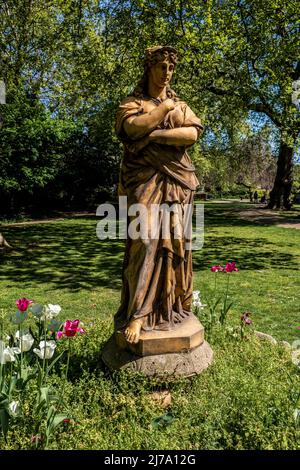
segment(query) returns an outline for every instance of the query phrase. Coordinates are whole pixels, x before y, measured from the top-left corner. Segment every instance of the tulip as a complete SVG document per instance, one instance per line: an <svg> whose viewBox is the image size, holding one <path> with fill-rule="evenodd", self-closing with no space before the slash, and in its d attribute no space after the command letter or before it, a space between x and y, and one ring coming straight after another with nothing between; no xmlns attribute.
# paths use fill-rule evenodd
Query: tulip
<svg viewBox="0 0 300 470"><path fill-rule="evenodd" d="M40 359L51 359L54 353L56 346L56 342L53 340L49 340L51 341L41 341L39 344L39 348L41 349L34 348L33 351L36 355L37 354Z"/></svg>
<svg viewBox="0 0 300 470"><path fill-rule="evenodd" d="M193 300L197 300L198 299L200 295L200 291L193 291Z"/></svg>
<svg viewBox="0 0 300 470"><path fill-rule="evenodd" d="M80 320L66 320L66 321L63 327L63 331L59 331L57 334L57 338L59 339L63 337L64 336L69 337L73 337L75 336L77 332L84 335L85 331L83 328L79 328Z"/></svg>
<svg viewBox="0 0 300 470"><path fill-rule="evenodd" d="M21 352L22 351L18 348L5 347L5 345L4 341L0 340L0 364L5 364L9 362L14 362L15 360L15 354L20 354Z"/></svg>
<svg viewBox="0 0 300 470"><path fill-rule="evenodd" d="M200 291L193 291L193 306L198 308L202 309L207 305L202 304L200 297Z"/></svg>
<svg viewBox="0 0 300 470"><path fill-rule="evenodd" d="M25 298L21 298L17 300L16 301L16 305L19 311L22 312L26 311L29 305L33 303L33 301L29 299Z"/></svg>
<svg viewBox="0 0 300 470"><path fill-rule="evenodd" d="M212 272L220 272L224 271L224 268L223 267L219 265L214 265L216 266L212 266L211 269Z"/></svg>
<svg viewBox="0 0 300 470"><path fill-rule="evenodd" d="M9 403L8 407L10 411L13 416L17 416L19 412L20 408L19 403L19 401L11 401L13 402Z"/></svg>
<svg viewBox="0 0 300 470"><path fill-rule="evenodd" d="M200 299L193 301L193 306L201 309L202 310L206 305L207 304L202 304L200 300Z"/></svg>
<svg viewBox="0 0 300 470"><path fill-rule="evenodd" d="M234 271L238 271L238 267L237 269L236 264L235 262L227 262L225 267L224 270L225 271L229 273L233 272Z"/></svg>
<svg viewBox="0 0 300 470"><path fill-rule="evenodd" d="M43 313L41 316L41 320L50 320L57 316L60 312L61 311L61 307L58 305L48 304L45 308Z"/></svg>
<svg viewBox="0 0 300 470"><path fill-rule="evenodd" d="M24 333L20 335L20 331L17 331L16 335L15 335L17 340L19 341L19 344L22 352L26 352L30 350L34 342L34 339L31 334L27 333L28 334L24 334Z"/></svg>

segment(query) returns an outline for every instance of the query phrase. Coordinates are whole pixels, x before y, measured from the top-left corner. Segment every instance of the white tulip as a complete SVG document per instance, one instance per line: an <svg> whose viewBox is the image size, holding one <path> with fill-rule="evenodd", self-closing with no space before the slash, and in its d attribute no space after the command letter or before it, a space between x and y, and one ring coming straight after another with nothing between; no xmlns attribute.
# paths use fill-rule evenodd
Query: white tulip
<svg viewBox="0 0 300 470"><path fill-rule="evenodd" d="M12 414L16 416L19 412L19 401L11 401L13 402L9 403L9 410L10 410Z"/></svg>
<svg viewBox="0 0 300 470"><path fill-rule="evenodd" d="M200 291L193 291L193 300L198 300L200 296Z"/></svg>
<svg viewBox="0 0 300 470"><path fill-rule="evenodd" d="M28 333L26 334L23 333L20 337L20 331L17 331L16 335L15 335L17 340L19 341L19 345L20 347L22 352L26 352L30 350L34 342L34 339L31 334Z"/></svg>
<svg viewBox="0 0 300 470"><path fill-rule="evenodd" d="M14 362L15 360L15 354L20 354L21 352L22 351L18 348L15 348L5 347L5 344L1 339L0 344L0 364L5 364L9 362Z"/></svg>
<svg viewBox="0 0 300 470"><path fill-rule="evenodd" d="M49 340L51 341L41 341L39 344L39 348L41 349L34 348L33 351L36 355L37 354L40 359L51 359L54 353L56 346L56 342L53 340Z"/></svg>
<svg viewBox="0 0 300 470"><path fill-rule="evenodd" d="M60 313L61 309L60 305L47 304L49 305L47 307L48 309L54 317L58 315Z"/></svg>
<svg viewBox="0 0 300 470"><path fill-rule="evenodd" d="M50 320L57 316L60 313L61 309L60 305L48 304L49 305L45 306L44 312L41 316L41 320Z"/></svg>

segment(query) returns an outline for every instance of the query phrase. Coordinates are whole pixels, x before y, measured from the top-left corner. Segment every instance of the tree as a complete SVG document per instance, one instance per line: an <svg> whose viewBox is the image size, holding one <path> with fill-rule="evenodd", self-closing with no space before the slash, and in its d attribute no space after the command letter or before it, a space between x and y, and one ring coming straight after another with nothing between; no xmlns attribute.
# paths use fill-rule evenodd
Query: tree
<svg viewBox="0 0 300 470"><path fill-rule="evenodd" d="M188 0L184 2L179 0L164 2L160 0L134 0L130 2L120 1L111 8L108 30L112 37L116 39L117 32L121 42L118 47L123 50L125 41L130 45L127 55L132 57L134 50L154 42L171 43L181 51L183 56L183 65L180 89L192 96L195 107L206 113L206 124L210 125L209 110L211 106L218 109L216 116L222 121L225 115L235 117L238 112L257 120L261 116L266 117L280 136L277 165L277 171L270 199L270 207L291 207L290 195L292 186L293 164L293 153L299 136L300 122L299 108L292 102L293 83L300 79L299 41L300 35L300 2L280 0L273 0L266 2L259 0L212 0L202 1ZM121 33L126 30L131 32L128 39ZM142 38L138 33L142 28L143 32ZM193 70L194 76L190 77L190 70Z"/></svg>
<svg viewBox="0 0 300 470"><path fill-rule="evenodd" d="M300 128L300 111L292 101L292 83L300 78L299 42L300 24L299 20L300 8L298 3L273 0L269 2L247 0L231 1L212 0L196 7L192 1L185 5L182 14L185 27L184 37L188 37L191 52L190 61L194 60L194 69L198 76L201 90L210 92L221 98L229 115L231 106L267 116L279 133L280 140L275 181L270 196L269 208L282 206L288 210L291 206L290 196L292 185L293 163L293 155Z"/></svg>
<svg viewBox="0 0 300 470"><path fill-rule="evenodd" d="M56 138L48 138L47 165L50 161L50 146L59 147L58 158L54 165L52 175L62 186L67 180L67 173L75 160L81 166L81 182L88 178L91 186L96 182L90 176L88 168L100 170L99 163L110 170L103 172L109 186L116 179L121 150L113 136L114 110L119 101L129 93L141 74L141 60L145 48L154 44L172 44L179 50L182 59L174 78L174 87L177 93L189 102L198 115L202 116L206 128L204 139L215 140L217 152L208 160L202 149L197 158L209 164L205 171L220 178L233 168L233 154L228 151L221 155L223 148L217 141L222 137L226 148L234 129L240 129L249 118L252 123L262 121L256 132L268 122L278 140L278 165L270 202L271 207L290 207L290 194L293 178L293 155L299 138L300 114L296 101L292 101L293 87L300 77L300 64L299 59L300 4L294 0L287 2L283 0L185 0L117 0L113 2L93 0L2 0L0 7L0 56L1 74L5 80L10 94L26 93L25 119L28 104L31 99L35 109L38 100L43 104L45 123L44 133L49 135L51 126ZM0 162L1 176L7 170L11 156L7 155ZM29 152L28 166L19 160L29 175L33 155ZM60 128L73 127L73 138ZM44 158L40 146L36 158L42 163ZM106 119L101 128L96 124L103 115ZM54 178L48 182L55 193ZM37 140L41 137L33 122ZM11 129L15 145L18 139ZM65 137L64 142L58 138L63 133ZM270 132L269 139L275 139ZM243 155L236 152L241 160ZM31 149L35 148L32 140Z"/></svg>
<svg viewBox="0 0 300 470"><path fill-rule="evenodd" d="M0 188L1 212L16 211L30 203L41 204L50 198L55 201L55 192L61 189L60 185L69 181L69 185L63 192L66 200L81 199L83 205L84 187L86 196L90 196L92 182L96 184L111 184L111 176L115 175L117 157L107 136L107 128L112 135L111 100L108 95L111 84L108 71L111 63L103 52L104 39L101 30L102 19L96 17L99 11L98 2L89 0L51 0L44 2L37 0L4 0L0 6L0 53L1 73L6 81L8 94L7 104L2 106L0 111L3 121L3 127L0 131L1 144L0 171ZM98 132L97 139L89 137L94 133L93 116L100 114L99 109L104 110L106 120L102 134ZM108 183L102 181L106 174ZM80 183L75 188L74 180Z"/></svg>
<svg viewBox="0 0 300 470"><path fill-rule="evenodd" d="M23 91L16 90L12 97L9 93L6 105L0 105L3 122L3 126L0 130L0 165L1 169L0 182L1 213L13 212L28 200L28 196L33 195L38 188L44 188L48 182L54 179L59 171L64 152L65 143L75 127L71 123L58 119L52 119L49 113L38 99L30 97Z"/></svg>

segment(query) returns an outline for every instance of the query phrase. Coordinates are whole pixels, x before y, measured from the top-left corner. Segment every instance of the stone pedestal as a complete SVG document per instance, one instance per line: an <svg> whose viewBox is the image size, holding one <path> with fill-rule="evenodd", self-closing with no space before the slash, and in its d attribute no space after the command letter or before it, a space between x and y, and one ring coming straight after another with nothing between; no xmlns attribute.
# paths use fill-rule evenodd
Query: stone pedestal
<svg viewBox="0 0 300 470"><path fill-rule="evenodd" d="M143 373L148 376L163 377L169 376L178 377L187 377L199 374L211 364L213 359L213 352L210 346L204 339L204 328L195 316L191 315L182 323L178 325L172 330L166 331L154 330L141 333L140 339L137 344L131 344L127 342L122 332L118 331L113 334L104 347L102 357L105 364L112 370L126 369Z"/></svg>

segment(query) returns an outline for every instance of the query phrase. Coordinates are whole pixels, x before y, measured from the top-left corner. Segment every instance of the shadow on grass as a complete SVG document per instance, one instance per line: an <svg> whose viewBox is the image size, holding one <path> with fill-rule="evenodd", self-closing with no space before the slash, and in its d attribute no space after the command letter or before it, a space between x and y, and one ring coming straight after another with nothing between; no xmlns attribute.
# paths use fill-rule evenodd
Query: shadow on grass
<svg viewBox="0 0 300 470"><path fill-rule="evenodd" d="M299 270L297 259L293 254L287 253L285 249L286 243L279 247L277 243L272 243L270 233L267 231L271 224L258 224L254 221L245 220L240 218L237 213L237 207L240 208L238 203L224 208L224 204L211 204L205 206L205 229L206 235L203 249L198 251L193 252L193 267L194 271L205 269L215 264L222 264L229 260L234 260L244 269L253 270L273 268L285 268L290 269L292 265L294 270ZM213 236L218 228L222 228L223 232L230 227L230 233L234 232L238 235L240 229L247 229L247 232L241 233L241 236L233 236L229 235L219 236ZM282 235L283 242L287 243L287 238ZM259 237L258 234L266 236Z"/></svg>
<svg viewBox="0 0 300 470"><path fill-rule="evenodd" d="M53 222L46 224L5 227L5 233L14 248L12 252L0 253L0 280L8 280L23 282L32 282L38 284L49 284L57 289L68 289L77 291L83 288L90 289L101 286L119 289L121 285L122 262L125 245L123 240L99 240L96 236L96 218L93 222L84 220Z"/></svg>
<svg viewBox="0 0 300 470"><path fill-rule="evenodd" d="M5 235L14 248L12 252L0 253L0 281L4 281L8 284L15 281L22 283L48 284L51 288L75 291L82 289L92 289L100 286L119 290L122 283L121 279L122 267L125 244L125 240L98 240L95 232L98 219L86 216L54 222L32 225L5 226ZM205 227L208 235L203 250L193 252L193 265L194 271L204 270L216 263L222 263L233 258L244 269L254 270L272 268L290 268L297 269L296 257L292 254L285 251L285 243L280 246L270 241L270 234L265 232L266 236L255 237L255 232L262 234L255 223L239 219L229 207L227 211L225 205L211 204L205 208ZM215 235L216 229L221 228L225 233L228 226L231 231L230 236L219 237ZM245 231L239 235L239 230L243 227L249 229L249 237Z"/></svg>

